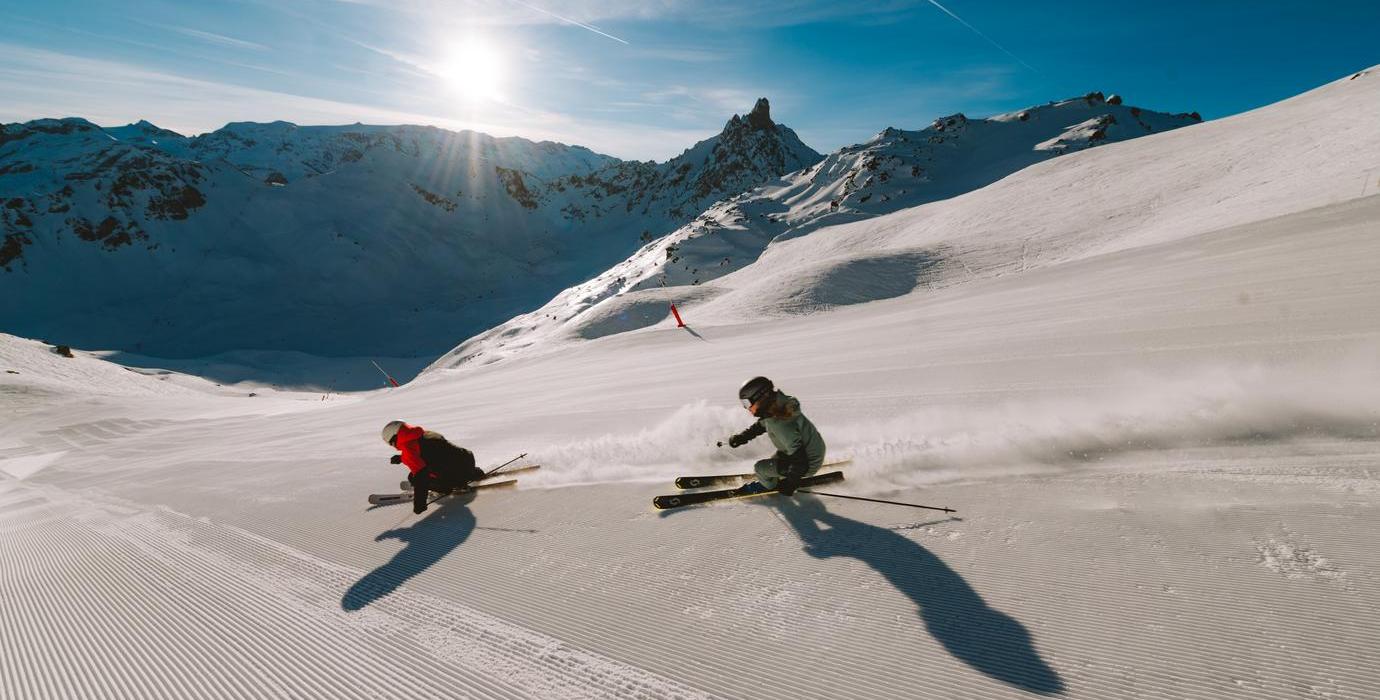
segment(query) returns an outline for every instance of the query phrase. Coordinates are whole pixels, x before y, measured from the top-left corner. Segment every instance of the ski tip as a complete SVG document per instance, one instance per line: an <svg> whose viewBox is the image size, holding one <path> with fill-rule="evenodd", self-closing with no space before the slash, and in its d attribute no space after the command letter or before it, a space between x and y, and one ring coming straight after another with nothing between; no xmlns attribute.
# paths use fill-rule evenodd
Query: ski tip
<svg viewBox="0 0 1380 700"><path fill-rule="evenodd" d="M755 478L756 474L725 474L723 475L699 476L684 476L676 478L674 483L677 488L684 489L694 489L735 483Z"/></svg>
<svg viewBox="0 0 1380 700"><path fill-rule="evenodd" d="M676 496L659 496L653 498L652 502L654 507L659 510L669 509L679 507L682 503L682 499Z"/></svg>

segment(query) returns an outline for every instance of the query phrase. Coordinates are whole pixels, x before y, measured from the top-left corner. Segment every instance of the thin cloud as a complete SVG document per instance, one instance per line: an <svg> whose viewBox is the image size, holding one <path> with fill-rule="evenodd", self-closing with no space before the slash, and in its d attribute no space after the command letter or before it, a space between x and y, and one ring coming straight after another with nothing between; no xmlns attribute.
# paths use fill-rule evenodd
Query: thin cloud
<svg viewBox="0 0 1380 700"><path fill-rule="evenodd" d="M625 40L609 34L590 21L671 21L710 27L765 28L833 21L873 24L897 21L920 4L922 0L873 0L867 3L842 3L823 0L773 0L763 3L746 3L741 0L548 0L541 0L543 7L537 7L524 0L461 0L465 8L462 22L465 26L492 25L522 25L558 22L571 24L626 44ZM391 14L403 14L433 23L449 21L452 14L448 5L431 0L329 0L338 4L386 9ZM573 15L585 18L583 23L569 18ZM525 8L531 12L514 11L515 6Z"/></svg>
<svg viewBox="0 0 1380 700"><path fill-rule="evenodd" d="M593 8L597 6L604 15L630 19L671 21L715 28L758 29L835 21L857 24L886 24L900 20L918 4L919 0L872 0L866 3L844 3L821 0L773 0L755 3L738 0L664 0L655 3L635 0L624 2L584 3Z"/></svg>
<svg viewBox="0 0 1380 700"><path fill-rule="evenodd" d="M619 42L625 45L629 45L629 42L625 40L607 33L591 25L580 22L518 0L508 0L509 2L549 16L562 22L583 28L594 33Z"/></svg>
<svg viewBox="0 0 1380 700"><path fill-rule="evenodd" d="M752 107L758 94L751 91L735 88L696 87L681 85L673 85L658 89L641 92L642 99L650 102L664 104L697 105L700 109L696 112L689 112L716 119L721 117L725 118L734 113L744 113Z"/></svg>
<svg viewBox="0 0 1380 700"><path fill-rule="evenodd" d="M162 43L135 40L123 35L98 33L74 27L54 24L33 20L25 20L32 24L82 36L148 49L161 53L189 58L199 62L208 62L238 67L263 72L297 78L305 78L309 76L276 68L229 60L223 57L203 54L184 50ZM133 21L142 25L171 31L180 31L184 28L147 22L142 20L134 19ZM250 42L241 42L265 50L271 50L271 48Z"/></svg>
<svg viewBox="0 0 1380 700"><path fill-rule="evenodd" d="M667 158L704 135L697 130L648 127L641 124L597 120L509 105L511 115L490 121L455 119L379 105L352 103L197 79L130 64L86 58L0 41L0 95L0 121L26 121L46 117L80 116L100 125L122 124L144 119L188 136L208 132L234 121L268 122L284 120L300 124L421 124L456 130L473 130L497 137L515 136L534 141L545 140L580 145L624 158Z"/></svg>
<svg viewBox="0 0 1380 700"><path fill-rule="evenodd" d="M229 121L271 121L279 119L309 123L351 123L355 122L431 124L448 128L484 130L494 135L514 133L512 129L496 124L470 122L388 108L318 98L197 79L121 63L90 59L0 42L5 56L26 66L0 71L0 92L28 97L27 109L41 110L24 116L5 109L20 120L59 115L83 116L103 123L144 118L166 120L169 128L191 134L214 130Z"/></svg>
<svg viewBox="0 0 1380 700"><path fill-rule="evenodd" d="M345 36L340 36L343 40L388 58L408 68L413 75L420 77L437 77L440 71L430 62L420 56L392 50L376 46Z"/></svg>
<svg viewBox="0 0 1380 700"><path fill-rule="evenodd" d="M637 56L650 59L671 61L683 63L705 63L720 62L728 59L730 54L723 51L716 51L688 48L638 48L633 50Z"/></svg>
<svg viewBox="0 0 1380 700"><path fill-rule="evenodd" d="M167 28L182 34L209 42L225 46L262 51L271 50L267 46L260 44L223 35L185 27L175 26L169 26Z"/></svg>
<svg viewBox="0 0 1380 700"><path fill-rule="evenodd" d="M220 34L184 26L173 25L133 18L134 22L148 27L177 33L209 43L227 47L257 51L271 51L270 47L257 43ZM71 30L68 26L62 28Z"/></svg>
<svg viewBox="0 0 1380 700"><path fill-rule="evenodd" d="M948 15L970 30L1032 71L1039 72L1039 71L1019 57L991 38L935 0L928 0L928 2Z"/></svg>

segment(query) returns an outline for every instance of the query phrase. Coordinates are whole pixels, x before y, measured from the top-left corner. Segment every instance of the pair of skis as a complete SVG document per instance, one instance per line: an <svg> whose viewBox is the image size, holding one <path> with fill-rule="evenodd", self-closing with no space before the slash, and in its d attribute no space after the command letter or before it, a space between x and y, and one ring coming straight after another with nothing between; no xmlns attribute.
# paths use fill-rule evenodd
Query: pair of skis
<svg viewBox="0 0 1380 700"><path fill-rule="evenodd" d="M658 496L653 499L653 505L658 509L670 509L722 500L739 499L778 493L777 489L757 490L744 485L736 488ZM701 476L685 476L675 479L675 485L682 489L692 489L746 482L750 482L758 477L755 473L741 473L737 474ZM842 481L844 477L842 471L834 471L803 478L798 486L803 487ZM851 461L847 459L824 464L821 468L841 466Z"/></svg>
<svg viewBox="0 0 1380 700"><path fill-rule="evenodd" d="M537 469L542 465L528 465L494 472L486 475L484 479L473 483L465 488L453 490L448 495L453 495L481 491L516 487L517 478L508 478L498 481L491 480ZM367 498L370 504L376 506L393 505L412 501L414 494L411 484L404 480L400 485L401 492L394 494L372 494Z"/></svg>
<svg viewBox="0 0 1380 700"><path fill-rule="evenodd" d="M751 481L757 479L757 473L739 473L735 474L702 476L684 476L676 478L675 487L682 489L692 489L733 484ZM851 463L851 458L824 463L820 469L840 467Z"/></svg>
<svg viewBox="0 0 1380 700"><path fill-rule="evenodd" d="M745 486L731 489L691 492L659 496L653 498L653 505L658 509L670 509L724 500L739 499L770 495L778 493L778 489L750 490ZM803 478L798 485L804 487L842 481L844 477L842 471L835 471Z"/></svg>

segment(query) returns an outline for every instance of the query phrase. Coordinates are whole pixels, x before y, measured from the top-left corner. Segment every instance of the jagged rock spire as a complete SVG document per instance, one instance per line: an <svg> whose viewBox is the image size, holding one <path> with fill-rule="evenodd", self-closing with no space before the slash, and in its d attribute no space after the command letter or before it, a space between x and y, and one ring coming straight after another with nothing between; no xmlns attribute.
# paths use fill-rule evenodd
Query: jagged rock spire
<svg viewBox="0 0 1380 700"><path fill-rule="evenodd" d="M747 115L746 120L753 129L760 130L764 130L771 129L774 125L770 115L770 106L767 98L763 97L757 100L751 112Z"/></svg>

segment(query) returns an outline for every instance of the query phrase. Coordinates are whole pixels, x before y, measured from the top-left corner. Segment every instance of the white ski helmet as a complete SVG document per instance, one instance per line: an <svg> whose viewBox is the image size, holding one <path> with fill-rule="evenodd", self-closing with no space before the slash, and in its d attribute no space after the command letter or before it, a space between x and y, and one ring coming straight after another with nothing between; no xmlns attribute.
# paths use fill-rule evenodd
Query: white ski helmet
<svg viewBox="0 0 1380 700"><path fill-rule="evenodd" d="M386 424L382 430L382 439L387 443L392 444L398 433L405 423L400 420L394 420Z"/></svg>

